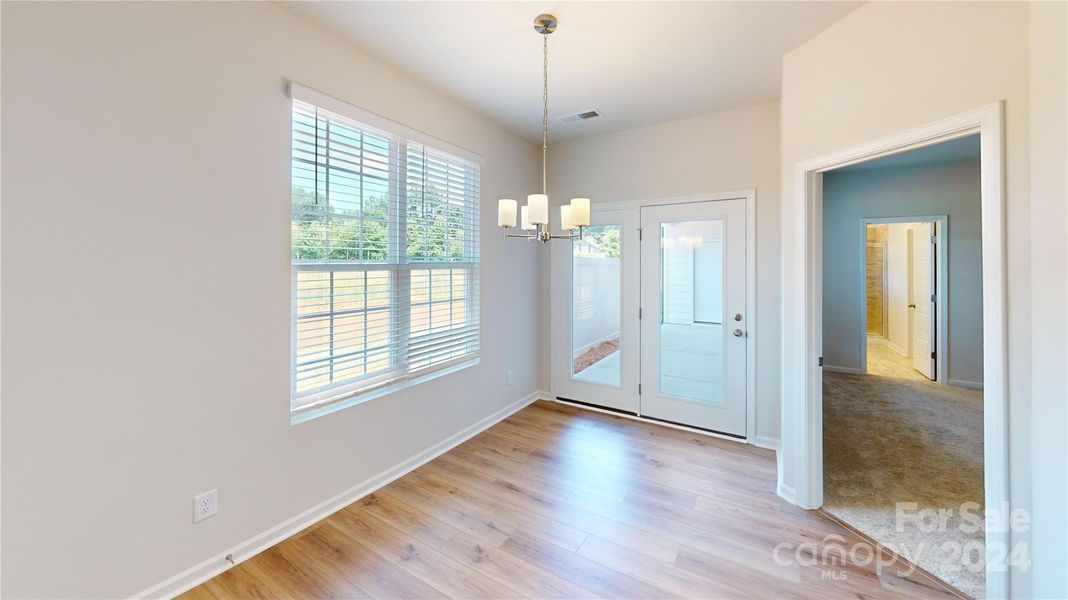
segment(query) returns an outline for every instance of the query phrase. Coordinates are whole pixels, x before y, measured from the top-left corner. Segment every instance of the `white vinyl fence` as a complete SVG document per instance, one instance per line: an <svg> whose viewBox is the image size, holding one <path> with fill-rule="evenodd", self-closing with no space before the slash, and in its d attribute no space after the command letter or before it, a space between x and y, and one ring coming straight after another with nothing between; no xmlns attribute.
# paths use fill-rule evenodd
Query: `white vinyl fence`
<svg viewBox="0 0 1068 600"><path fill-rule="evenodd" d="M578 356L588 349L602 342L619 336L620 326L620 263L618 258L610 258L595 256L575 256L573 264L574 271L572 340L573 356Z"/></svg>

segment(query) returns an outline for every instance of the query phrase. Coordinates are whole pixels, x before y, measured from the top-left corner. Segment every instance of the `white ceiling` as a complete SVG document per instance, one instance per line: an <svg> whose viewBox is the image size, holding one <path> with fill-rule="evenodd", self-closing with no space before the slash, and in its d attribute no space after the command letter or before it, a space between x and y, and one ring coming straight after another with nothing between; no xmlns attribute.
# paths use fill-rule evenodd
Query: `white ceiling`
<svg viewBox="0 0 1068 600"><path fill-rule="evenodd" d="M523 136L541 141L541 36L532 29L533 17L545 11L559 18L559 30L549 37L550 139L557 141L611 132L775 100L779 97L782 56L861 5L857 2L655 2L347 2L303 1L281 3L287 10L338 35L372 55L411 74ZM590 109L600 110L602 118L565 125L558 117Z"/></svg>

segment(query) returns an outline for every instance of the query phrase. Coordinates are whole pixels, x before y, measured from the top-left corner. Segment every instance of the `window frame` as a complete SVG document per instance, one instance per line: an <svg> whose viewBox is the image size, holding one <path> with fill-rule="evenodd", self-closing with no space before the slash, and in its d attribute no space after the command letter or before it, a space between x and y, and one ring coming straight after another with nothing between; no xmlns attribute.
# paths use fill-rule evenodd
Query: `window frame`
<svg viewBox="0 0 1068 600"><path fill-rule="evenodd" d="M290 257L291 286L290 403L291 424L297 424L478 364L481 338L479 278L480 258L480 170L484 162L481 156L294 82L289 82L290 149L289 164L293 168L294 103L298 101L351 120L365 131L387 137L395 147L388 151L387 240L385 261L333 262L329 257L321 261ZM299 303L299 275L302 271L328 273L333 288L334 273L341 272L389 271L391 303L383 309L366 306L366 278L364 285L364 305L351 313L367 315L373 312L388 312L389 367L384 371L360 377L339 385L328 384L297 393ZM463 240L463 260L413 260L407 256L409 196L408 177L409 153L416 148L425 167L430 154L445 155L446 160L458 162L472 168L476 176L474 190L465 190L463 199L473 198L470 214L461 229L472 233ZM449 274L449 304L456 302L452 277L457 270L465 271L462 326L473 331L473 350L456 357L412 369L409 360L412 341L412 271L428 271L426 304L431 317L435 302L432 295L434 274L439 271ZM418 336L429 340L436 335L449 336L429 329ZM335 313L332 308L320 314L329 316L332 331ZM293 184L290 180L291 233L293 209ZM332 290L329 302L335 302Z"/></svg>

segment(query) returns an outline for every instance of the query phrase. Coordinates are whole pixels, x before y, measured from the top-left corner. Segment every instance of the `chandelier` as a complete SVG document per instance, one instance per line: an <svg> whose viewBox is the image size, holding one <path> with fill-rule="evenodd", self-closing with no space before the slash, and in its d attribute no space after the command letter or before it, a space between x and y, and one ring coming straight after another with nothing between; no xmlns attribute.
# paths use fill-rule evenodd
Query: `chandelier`
<svg viewBox="0 0 1068 600"><path fill-rule="evenodd" d="M542 190L540 194L531 194L527 196L527 204L519 208L515 199L500 199L498 205L498 226L505 228L505 238L522 238L540 241L546 243L553 239L582 239L583 228L590 225L590 198L572 198L569 205L560 206L561 229L568 232L579 231L571 234L552 234L549 225L549 204L546 186L547 178L546 160L547 152L548 101L548 53L547 44L548 36L557 29L557 18L550 14L542 14L535 18L534 30L543 36L543 104L542 127L543 131L542 144ZM530 233L516 234L509 233L507 229L516 227L517 217L517 209L519 209L520 229Z"/></svg>

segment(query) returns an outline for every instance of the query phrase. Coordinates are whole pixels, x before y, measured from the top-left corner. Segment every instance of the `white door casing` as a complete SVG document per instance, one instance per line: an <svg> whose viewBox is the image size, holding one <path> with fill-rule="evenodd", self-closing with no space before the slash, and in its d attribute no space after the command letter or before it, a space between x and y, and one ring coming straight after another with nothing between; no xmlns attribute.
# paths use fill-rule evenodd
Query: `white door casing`
<svg viewBox="0 0 1068 600"><path fill-rule="evenodd" d="M820 252L822 241L822 174L829 170L973 134L980 133L983 309L983 434L985 506L992 507L1011 507L1008 472L1007 331L1005 259L1005 225L1003 100L991 104L856 146L798 162L795 166L793 182L794 197L787 213L791 236L787 239L784 285L783 343L782 436L778 462L778 495L804 508L817 508L823 504L822 373L818 360L822 342L822 264ZM1011 537L1007 522L1010 511L1002 510L998 525L986 528L986 585L988 597L1008 597L1008 571L995 565L1003 564Z"/></svg>

